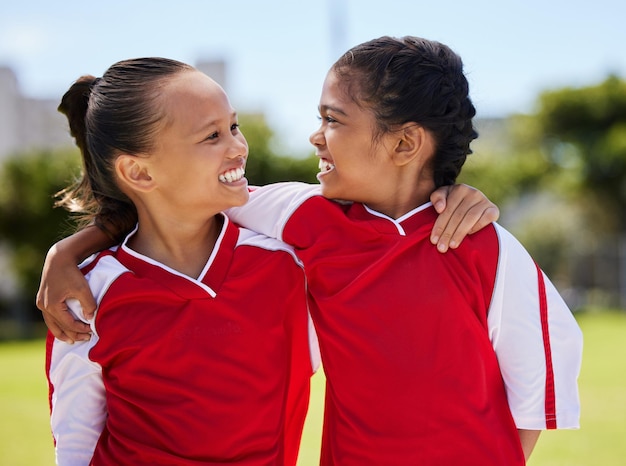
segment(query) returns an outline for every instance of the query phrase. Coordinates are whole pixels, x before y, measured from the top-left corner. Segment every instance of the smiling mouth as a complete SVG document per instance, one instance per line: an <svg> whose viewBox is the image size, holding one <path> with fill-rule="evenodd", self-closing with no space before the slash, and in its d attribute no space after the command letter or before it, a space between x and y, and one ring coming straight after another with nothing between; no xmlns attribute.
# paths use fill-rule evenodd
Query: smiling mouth
<svg viewBox="0 0 626 466"><path fill-rule="evenodd" d="M331 163L324 159L320 159L318 163L318 167L321 173L325 173L330 171L334 169L335 165Z"/></svg>
<svg viewBox="0 0 626 466"><path fill-rule="evenodd" d="M231 169L221 174L220 174L218 178L220 182L225 183L233 183L238 181L242 179L245 175L245 171L242 167L238 167L240 168Z"/></svg>

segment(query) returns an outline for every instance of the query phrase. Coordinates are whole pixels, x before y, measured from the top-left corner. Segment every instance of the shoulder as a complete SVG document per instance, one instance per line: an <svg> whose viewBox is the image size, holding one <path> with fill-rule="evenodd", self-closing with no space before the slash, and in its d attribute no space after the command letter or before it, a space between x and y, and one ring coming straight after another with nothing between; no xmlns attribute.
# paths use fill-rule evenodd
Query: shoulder
<svg viewBox="0 0 626 466"><path fill-rule="evenodd" d="M266 185L261 187L252 187L250 193L252 206L256 200L270 202L274 207L279 207L284 217L289 217L296 212L311 206L337 208L344 204L352 204L346 202L330 200L322 196L320 184L310 184L299 182L284 182Z"/></svg>
<svg viewBox="0 0 626 466"><path fill-rule="evenodd" d="M505 228L499 224L494 222L488 225L479 231L467 236L456 251L476 256L475 259L482 259L491 258L498 261L500 269L505 263L507 267L530 263L534 263L533 259L525 248L517 238Z"/></svg>
<svg viewBox="0 0 626 466"><path fill-rule="evenodd" d="M268 253L282 252L290 256L299 266L301 264L295 253L294 249L291 245L287 244L282 241L264 235L242 227L239 227L239 237L237 241L236 247L247 247L256 248L261 254Z"/></svg>
<svg viewBox="0 0 626 466"><path fill-rule="evenodd" d="M472 234L466 236L461 242L458 248L454 250L455 253L462 254L479 255L479 257L484 259L488 256L497 259L501 252L501 231L504 232L506 231L494 222L486 226L480 230Z"/></svg>
<svg viewBox="0 0 626 466"><path fill-rule="evenodd" d="M529 261L534 262L534 261L526 249L518 239L510 232L499 224L493 223L494 231L497 236L501 255L503 260L516 261Z"/></svg>
<svg viewBox="0 0 626 466"><path fill-rule="evenodd" d="M114 255L118 248L113 248L102 252L88 259L84 263L80 265L81 270L85 276L94 295L97 301L99 301L110 285L114 281L123 274L131 271L121 263Z"/></svg>
<svg viewBox="0 0 626 466"><path fill-rule="evenodd" d="M100 305L104 297L114 282L130 270L119 262L115 256L117 246L108 250L103 251L90 257L78 266L86 279L97 304ZM83 314L81 304L75 299L67 299L67 305L76 317L88 323L88 321Z"/></svg>

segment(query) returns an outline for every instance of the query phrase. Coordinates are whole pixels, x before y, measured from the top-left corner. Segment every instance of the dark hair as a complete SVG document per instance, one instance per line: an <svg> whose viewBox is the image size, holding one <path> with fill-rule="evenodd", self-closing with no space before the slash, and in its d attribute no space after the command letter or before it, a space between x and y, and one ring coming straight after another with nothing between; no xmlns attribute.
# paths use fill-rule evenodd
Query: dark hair
<svg viewBox="0 0 626 466"><path fill-rule="evenodd" d="M399 125L409 122L416 122L432 132L436 141L436 151L433 161L434 182L437 187L454 183L467 157L471 153L470 144L478 135L471 123L476 111L469 97L469 86L463 71L462 59L448 47L438 42L410 36L399 38L385 36L361 44L349 50L333 65L332 70L340 79L345 91L354 102L373 111L377 121L379 136Z"/></svg>
<svg viewBox="0 0 626 466"><path fill-rule="evenodd" d="M133 155L148 153L153 147L155 134L165 116L159 108L160 90L167 80L180 72L195 69L189 65L165 58L139 58L114 63L100 79L90 75L80 77L64 95L58 108L68 119L70 132L81 152L83 163L83 172L80 179L57 194L57 204L79 215L79 223L83 225L94 222L116 239L133 228L137 221L137 212L133 203L120 189L116 181L114 161L121 152Z"/></svg>

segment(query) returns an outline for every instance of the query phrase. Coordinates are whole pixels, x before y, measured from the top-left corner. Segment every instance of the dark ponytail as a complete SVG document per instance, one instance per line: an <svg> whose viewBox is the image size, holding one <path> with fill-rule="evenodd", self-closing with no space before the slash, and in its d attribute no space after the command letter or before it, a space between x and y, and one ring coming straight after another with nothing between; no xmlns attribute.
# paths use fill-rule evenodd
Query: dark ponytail
<svg viewBox="0 0 626 466"><path fill-rule="evenodd" d="M86 75L78 79L64 95L58 108L68 119L71 134L81 152L83 164L83 175L75 183L57 194L57 205L77 214L80 226L95 223L117 241L137 223L137 212L133 203L121 190L116 181L114 165L116 157L123 153L134 155L148 153L153 147L158 124L165 116L158 105L161 88L167 79L182 71L194 69L190 66L173 60L161 58L141 58L118 62L109 68L101 79Z"/></svg>

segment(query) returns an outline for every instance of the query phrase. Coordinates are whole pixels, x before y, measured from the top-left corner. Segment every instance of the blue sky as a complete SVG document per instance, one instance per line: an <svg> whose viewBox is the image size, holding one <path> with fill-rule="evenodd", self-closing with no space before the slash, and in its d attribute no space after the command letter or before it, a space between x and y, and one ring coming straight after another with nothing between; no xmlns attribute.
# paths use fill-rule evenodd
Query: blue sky
<svg viewBox="0 0 626 466"><path fill-rule="evenodd" d="M309 151L308 135L317 125L317 104L322 82L328 68L341 53L356 44L383 35L415 35L445 42L462 56L479 117L507 115L512 112L532 112L538 94L543 90L569 86L577 87L600 83L610 72L626 79L626 3L622 0L571 1L559 0L492 1L340 0L295 1L279 0L241 0L234 2L207 0L137 0L79 1L7 0L0 9L0 65L10 66L17 74L22 92L28 96L58 99L74 80L82 74L101 75L114 61L139 56L164 56L195 64L200 60L223 59L227 62L227 90L238 112L263 111L287 152Z"/></svg>

